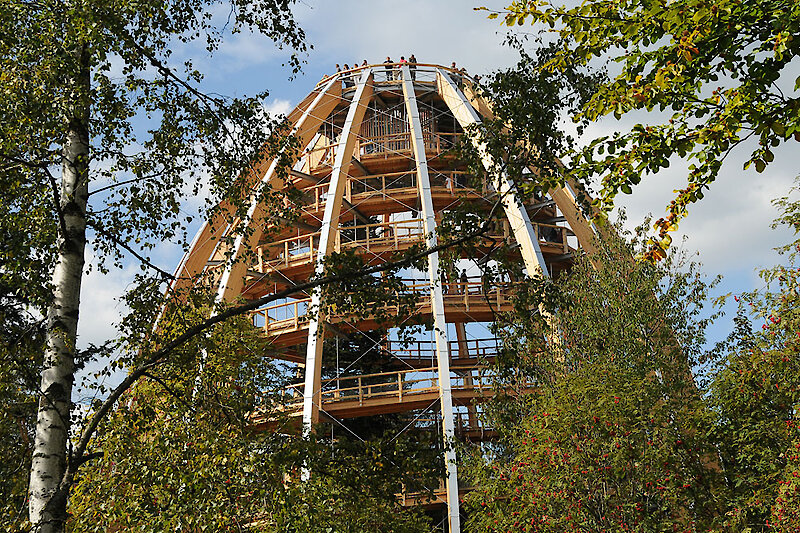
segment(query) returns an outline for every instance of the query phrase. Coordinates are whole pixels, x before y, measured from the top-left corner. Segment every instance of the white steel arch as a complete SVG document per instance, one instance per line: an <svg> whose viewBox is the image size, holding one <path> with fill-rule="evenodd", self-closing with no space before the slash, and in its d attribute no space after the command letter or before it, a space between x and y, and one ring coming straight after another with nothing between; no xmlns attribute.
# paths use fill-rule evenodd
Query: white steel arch
<svg viewBox="0 0 800 533"><path fill-rule="evenodd" d="M460 532L459 492L455 451L453 447L455 440L454 415L450 374L450 359L447 321L446 321L438 251L428 255L428 269L431 304L434 320L434 329L438 375L438 382L442 419L442 427L444 440L449 532ZM402 70L402 86L411 132L411 137L416 165L418 190L422 210L426 243L428 248L436 247L438 241L437 236L435 214L432 198L427 159L414 86L408 65L403 65Z"/></svg>

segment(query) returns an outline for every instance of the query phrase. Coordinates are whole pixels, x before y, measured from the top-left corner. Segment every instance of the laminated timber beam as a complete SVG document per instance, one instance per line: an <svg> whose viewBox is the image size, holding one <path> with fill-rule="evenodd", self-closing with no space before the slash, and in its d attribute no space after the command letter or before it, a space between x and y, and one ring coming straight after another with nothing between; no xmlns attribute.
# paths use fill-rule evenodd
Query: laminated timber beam
<svg viewBox="0 0 800 533"><path fill-rule="evenodd" d="M205 267L208 259L212 256L220 240L227 232L235 210L234 204L229 200L222 200L210 221L206 221L196 234L190 246L175 271L175 278L169 290L181 299L184 291L192 286ZM335 108L341 97L341 84L331 80L316 91L311 93L288 115L287 120L292 126L293 133L301 138L301 142L310 142L321 124ZM250 191L257 187L266 180L270 181L269 173L274 172L275 160L262 160L254 165L253 169L246 175L243 190Z"/></svg>
<svg viewBox="0 0 800 533"><path fill-rule="evenodd" d="M460 517L457 468L454 446L455 436L453 402L449 363L450 359L447 321L445 317L445 311L438 252L428 255L428 273L429 277L431 305L434 322L439 395L445 451L446 483L449 531L460 532ZM412 147L416 164L417 181L427 248L434 248L437 244L436 217L431 194L431 188L423 135L416 99L414 86L408 65L403 65L401 69L403 91L411 133Z"/></svg>
<svg viewBox="0 0 800 533"><path fill-rule="evenodd" d="M244 283L247 268L246 260L242 257L249 250L255 249L263 234L265 222L271 215L262 203L258 201L258 193L253 198L245 223L253 230L245 235L239 235L235 240L232 260L230 265L226 268L221 277L217 293L217 301L230 301L240 294ZM300 144L304 146L311 142L320 126L328 117L341 99L341 88L332 89L338 85L333 79L333 84L320 93L309 108L302 115L293 129L293 133L300 138ZM277 174L277 161L273 161L260 183L260 187L267 188L278 185L280 180Z"/></svg>
<svg viewBox="0 0 800 533"><path fill-rule="evenodd" d="M333 251L335 243L343 197L357 137L357 132L360 127L373 91L373 80L372 69L364 69L349 107L336 152L325 203L322 227L320 231L318 252L315 261L315 274L320 275L323 271L325 257ZM321 300L319 291L315 291L312 296L310 307L318 311L309 319L303 398L303 431L307 436L319 419L321 371L324 328L322 326L325 318L319 309Z"/></svg>

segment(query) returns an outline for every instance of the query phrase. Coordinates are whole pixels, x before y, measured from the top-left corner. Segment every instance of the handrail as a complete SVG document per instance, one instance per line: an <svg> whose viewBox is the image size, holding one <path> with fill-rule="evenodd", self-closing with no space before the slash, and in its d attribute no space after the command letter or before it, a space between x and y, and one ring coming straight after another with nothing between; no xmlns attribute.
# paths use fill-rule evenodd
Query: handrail
<svg viewBox="0 0 800 533"><path fill-rule="evenodd" d="M472 302L476 298L480 298L482 303L486 300L498 310L511 302L507 290L508 284L495 285L488 287L481 281L468 281L447 283L442 284L445 302L450 305L461 304L468 313L476 304ZM308 321L308 309L312 298L308 297L289 301L250 311L253 324L266 332L278 328L289 328L296 329ZM430 288L430 283L417 280L403 280L407 289L414 293L425 294ZM456 346L458 352L468 351L470 340L461 341L455 340L449 343ZM488 357L492 356L488 350L482 350L480 345L476 343L475 348L482 352ZM427 341L411 341L417 342L418 346ZM391 343L401 342L388 340L391 348ZM263 321L263 325L259 325L259 321ZM427 301L422 303L427 306ZM496 346L493 354L496 354ZM422 359L421 355L417 358Z"/></svg>
<svg viewBox="0 0 800 533"><path fill-rule="evenodd" d="M337 72L337 73L325 76L318 82L315 89L326 83L333 78L338 76L349 75L352 79L352 75L368 68L383 69L384 71L388 65L391 70L397 71L401 65L408 64L410 68L414 68L417 72L424 71L432 71L443 70L452 73L470 80L474 82L474 78L462 70L452 68L437 64L419 63L381 63L358 66L350 69Z"/></svg>
<svg viewBox="0 0 800 533"><path fill-rule="evenodd" d="M410 243L421 241L424 236L424 230L421 219L384 222L350 226L340 226L336 233L334 245L336 252L343 248L379 246L388 246L392 249L398 250ZM265 267L275 268L279 265L289 266L290 262L298 260L308 261L313 259L318 248L320 231L290 237L269 243L260 245L256 248L259 272L263 273ZM361 232L365 234L363 238L357 238ZM347 233L352 233L354 237L348 238ZM380 229L380 233L373 231Z"/></svg>
<svg viewBox="0 0 800 533"><path fill-rule="evenodd" d="M349 402L356 401L361 405L367 400L390 397L395 397L400 401L407 397L438 391L438 371L436 367L421 369L405 370L349 376L323 380L321 384L320 398L323 403ZM480 395L493 392L491 377L494 375L492 367L480 366L452 367L450 380L452 389L458 391L472 391ZM281 395L283 403L289 408L296 407L303 393L305 383L295 383L284 388ZM528 378L523 384L532 388L536 383Z"/></svg>
<svg viewBox="0 0 800 533"><path fill-rule="evenodd" d="M411 134L410 130L391 133L378 136L358 136L354 150L354 154L363 159L387 154L408 152L412 149ZM463 134L452 132L439 132L427 131L422 133L426 151L433 155L441 153L455 146L457 139ZM313 158L321 151L322 155L316 158L315 168L330 166L335 157L338 144L335 143L311 149L305 153L306 157Z"/></svg>
<svg viewBox="0 0 800 533"><path fill-rule="evenodd" d="M498 338L485 338L483 339L466 339L461 341L454 339L449 341L449 352L454 359L473 359L478 360L496 356L499 350ZM435 340L420 340L404 341L388 339L383 344L383 348L397 357L411 361L416 360L435 359L436 353Z"/></svg>
<svg viewBox="0 0 800 533"><path fill-rule="evenodd" d="M401 229L411 229L423 231L422 227L423 219L410 219L408 220L383 222L350 226L339 226L339 231L356 231L370 228L385 227L389 227ZM300 243L305 240L312 237L317 237L321 234L317 230L316 232L290 237L272 242L267 244L259 245L259 248L267 249L280 247L286 243L296 242Z"/></svg>
<svg viewBox="0 0 800 533"><path fill-rule="evenodd" d="M387 246L394 250L400 250L402 244L420 241L425 237L420 218L403 221L382 222L350 226L340 226L336 234L334 245L336 252L344 248L363 247L369 250L373 246ZM313 260L318 244L320 231L295 236L256 246L258 272L263 273L265 267L275 268L280 265L289 266L291 262L300 260L304 262ZM560 246L561 253L568 254L570 250L567 238L572 233L568 227L544 223L532 222L533 229L540 243ZM496 235L496 237L510 237L506 230L502 235ZM370 230L381 229L380 234ZM352 233L354 237L346 237L347 233ZM359 238L361 232L365 235Z"/></svg>
<svg viewBox="0 0 800 533"><path fill-rule="evenodd" d="M482 411L477 411L472 413L466 412L456 411L453 413L455 425L457 430L465 431L490 431L494 429L492 426L485 424L485 421L481 415ZM428 424L441 424L441 417L423 417L414 419L419 425Z"/></svg>
<svg viewBox="0 0 800 533"><path fill-rule="evenodd" d="M376 195L386 195L388 191L417 188L416 180L417 176L415 170L394 172L374 174L365 176L348 176L344 195L346 199L352 200L354 196L367 194ZM470 173L464 171L446 170L444 171L431 171L430 178L432 188L446 188L453 193L456 189L473 190L465 184ZM325 181L300 188L305 194L314 195L313 201L308 202L305 207L312 207L316 210L321 209L325 204L330 183ZM375 187L368 188L369 182L379 184Z"/></svg>
<svg viewBox="0 0 800 533"><path fill-rule="evenodd" d="M415 369L357 375L326 379L321 381L321 398L336 401L348 400L358 398L359 402L366 399L389 395L411 395L438 388L438 371L436 367L420 369ZM489 389L482 380L492 368L484 366L472 366L470 367L451 367L451 386L457 389L464 390L474 389L480 391ZM305 383L296 383L285 387L283 397L294 398L301 395ZM432 374L427 376L408 378L409 374ZM356 385L343 387L342 383L354 382ZM373 378L386 378L376 383ZM336 388L325 388L332 384L336 384ZM426 384L420 388L419 384Z"/></svg>

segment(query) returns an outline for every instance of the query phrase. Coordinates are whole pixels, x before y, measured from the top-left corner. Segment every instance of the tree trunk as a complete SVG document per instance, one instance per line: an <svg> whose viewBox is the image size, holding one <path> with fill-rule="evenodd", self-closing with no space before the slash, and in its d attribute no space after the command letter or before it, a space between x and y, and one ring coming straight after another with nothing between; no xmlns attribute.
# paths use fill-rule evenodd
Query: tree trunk
<svg viewBox="0 0 800 533"><path fill-rule="evenodd" d="M70 429L71 395L74 378L74 361L84 257L89 170L89 100L90 76L88 48L84 44L76 51L76 71L70 91L74 104L69 117L65 142L62 152L60 199L61 232L56 263L52 277L53 299L47 315L47 333L29 490L29 517L34 533L63 532L69 487L63 482L69 459L67 450Z"/></svg>

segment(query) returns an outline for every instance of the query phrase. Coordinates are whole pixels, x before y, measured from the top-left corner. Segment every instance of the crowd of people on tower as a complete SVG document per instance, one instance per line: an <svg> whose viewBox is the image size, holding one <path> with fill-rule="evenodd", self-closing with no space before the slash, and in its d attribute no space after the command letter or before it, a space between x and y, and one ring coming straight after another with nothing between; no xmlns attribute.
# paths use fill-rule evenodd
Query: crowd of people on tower
<svg viewBox="0 0 800 533"><path fill-rule="evenodd" d="M404 65L408 65L412 80L416 80L417 60L413 53L407 59L402 55L399 61L394 61L388 55L383 63L385 76L386 81L390 81L400 79L400 69ZM345 88L352 87L356 84L359 69L370 65L367 60L363 60L360 66L357 61L353 63L352 67L346 63L341 66L336 63L336 73L344 72L342 79ZM460 76L467 73L464 68L457 68L456 63L452 61L451 69L458 77L460 82Z"/></svg>

